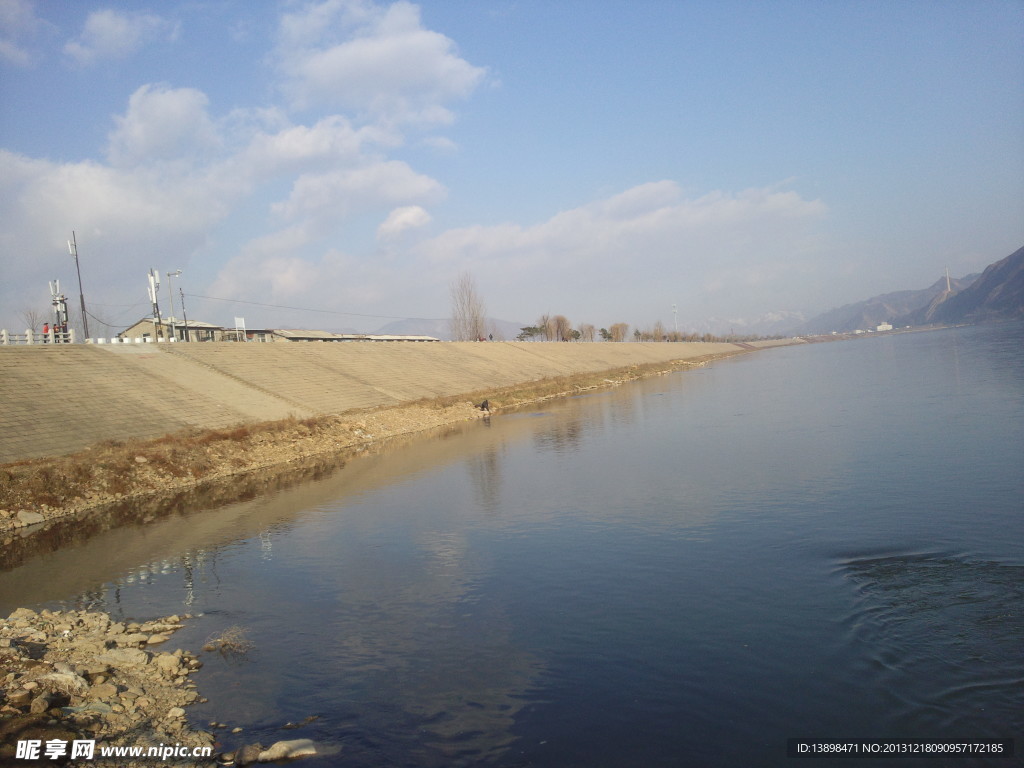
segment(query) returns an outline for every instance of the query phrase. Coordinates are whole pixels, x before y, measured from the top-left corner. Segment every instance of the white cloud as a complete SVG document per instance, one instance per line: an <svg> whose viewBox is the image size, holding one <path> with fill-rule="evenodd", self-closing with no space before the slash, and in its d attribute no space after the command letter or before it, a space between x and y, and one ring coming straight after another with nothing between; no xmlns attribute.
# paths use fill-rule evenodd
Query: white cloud
<svg viewBox="0 0 1024 768"><path fill-rule="evenodd" d="M655 296L690 297L692 305L710 303L710 293L721 292L714 300L720 311L756 299L770 302L769 309L777 307L781 297L764 293L765 286L784 291L786 278L803 267L804 250L815 234L813 228L826 212L825 205L792 192L753 189L734 194L719 192L687 199L673 181L644 184L613 196L556 215L530 228L513 223L452 229L419 245L417 252L426 269L455 274L465 269L498 280L510 299L488 302L496 308L531 306L537 311L569 311L598 303L637 313Z"/></svg>
<svg viewBox="0 0 1024 768"><path fill-rule="evenodd" d="M27 45L44 27L49 26L35 15L35 5L27 0L0 0L0 59L19 66L29 66L33 61L33 55Z"/></svg>
<svg viewBox="0 0 1024 768"><path fill-rule="evenodd" d="M346 218L354 211L415 200L438 199L444 192L439 183L429 177L416 173L405 163L398 161L387 161L357 168L343 169L320 174L303 174L295 182L288 200L272 207L273 212L289 219L309 218L315 220L336 220Z"/></svg>
<svg viewBox="0 0 1024 768"><path fill-rule="evenodd" d="M827 210L820 201L808 200L791 191L760 189L686 197L674 181L662 181L638 186L554 216L532 227L515 223L457 228L417 243L414 238L431 217L420 205L403 205L392 210L377 231L379 241L388 247L372 256L318 250L313 215L276 235L255 241L219 276L215 295L322 308L339 308L358 313L398 313L442 317L447 311L447 287L452 277L467 269L475 275L494 315L528 322L544 311L563 312L576 322L642 324L671 319L671 303L678 301L682 319L700 320L716 312L770 311L786 304L789 285L811 268L806 253ZM313 211L320 187L312 178L299 197L306 215ZM323 199L336 200L338 179L319 180L330 190Z"/></svg>
<svg viewBox="0 0 1024 768"><path fill-rule="evenodd" d="M447 124L454 118L444 104L468 97L485 76L485 71L458 57L452 39L422 27L418 7L401 0L383 9L367 2L331 0L306 7L300 12L283 17L280 36L279 63L285 77L284 90L293 104L303 109L315 104L339 108L386 121Z"/></svg>
<svg viewBox="0 0 1024 768"><path fill-rule="evenodd" d="M395 238L407 231L425 226L431 222L432 218L426 210L419 206L404 206L393 209L383 223L378 227L377 236L379 240L387 240Z"/></svg>
<svg viewBox="0 0 1024 768"><path fill-rule="evenodd" d="M109 137L108 155L113 165L130 166L158 161L179 161L191 160L218 147L221 142L218 132L207 112L208 98L200 91L189 88L172 89L161 85L145 85L136 90L130 98L127 113L115 119L116 128Z"/></svg>
<svg viewBox="0 0 1024 768"><path fill-rule="evenodd" d="M356 129L346 117L333 115L318 121L311 126L286 124L271 132L258 128L250 131L249 144L239 156L239 173L262 176L270 174L312 172L364 164L367 158L375 158L377 149L392 146L399 142L392 132L375 126L366 126Z"/></svg>
<svg viewBox="0 0 1024 768"><path fill-rule="evenodd" d="M120 170L92 162L65 163L37 160L0 150L0 198L6 202L0 211L0 253L21 255L18 259L4 259L0 284L0 306L7 310L5 322L10 322L10 310L22 303L28 306L48 306L47 281L56 277L69 282L74 273L64 242L77 230L86 296L95 301L126 305L145 298L144 275L147 268L164 264L181 267L204 245L213 227L228 213L227 198L209 177L161 172L151 169ZM126 325L138 317L118 318ZM144 307L132 310L132 314L144 315Z"/></svg>
<svg viewBox="0 0 1024 768"><path fill-rule="evenodd" d="M172 38L177 34L176 26L157 15L142 13L124 13L111 9L104 9L90 13L78 38L70 41L64 47L64 52L80 66L89 66L101 60L124 59L139 50L145 43L162 35Z"/></svg>

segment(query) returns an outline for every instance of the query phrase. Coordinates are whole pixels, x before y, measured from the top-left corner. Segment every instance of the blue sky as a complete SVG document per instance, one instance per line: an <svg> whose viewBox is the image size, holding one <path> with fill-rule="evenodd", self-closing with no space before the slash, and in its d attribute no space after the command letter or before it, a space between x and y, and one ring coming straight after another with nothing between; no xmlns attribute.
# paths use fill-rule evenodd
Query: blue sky
<svg viewBox="0 0 1024 768"><path fill-rule="evenodd" d="M370 2L43 2L0 0L0 327L20 328L25 309L48 310L50 278L77 299L74 267L64 242L76 231L89 312L118 329L147 314L146 272L180 270L191 318L226 324L239 315L255 326L374 329L397 317L447 318L451 282L470 271L492 316L527 323L544 313L563 314L575 323L672 326L675 303L680 327L703 328L711 317L731 327L777 311L812 314L880 293L929 285L948 267L957 276L980 270L1024 244L1024 4L1020 0L723 2L670 0Z"/></svg>

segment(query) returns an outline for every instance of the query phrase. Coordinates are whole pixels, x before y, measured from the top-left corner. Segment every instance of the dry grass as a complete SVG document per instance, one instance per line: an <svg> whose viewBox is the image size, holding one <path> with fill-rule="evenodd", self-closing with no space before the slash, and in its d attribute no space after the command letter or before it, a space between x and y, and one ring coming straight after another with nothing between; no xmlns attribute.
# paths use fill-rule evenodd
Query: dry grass
<svg viewBox="0 0 1024 768"><path fill-rule="evenodd" d="M257 424L205 431L191 429L169 434L150 440L108 440L84 450L64 456L20 461L0 466L0 509L18 509L61 506L86 501L93 495L116 496L136 491L140 482L157 486L169 480L183 479L200 480L213 474L223 465L243 466L245 453L252 445L286 436L291 439L318 434L334 423L334 417L322 416L303 419L292 418Z"/></svg>
<svg viewBox="0 0 1024 768"><path fill-rule="evenodd" d="M249 640L247 629L236 625L227 628L207 639L203 647L204 651L211 652L215 651L224 656L242 657L254 648L254 644Z"/></svg>

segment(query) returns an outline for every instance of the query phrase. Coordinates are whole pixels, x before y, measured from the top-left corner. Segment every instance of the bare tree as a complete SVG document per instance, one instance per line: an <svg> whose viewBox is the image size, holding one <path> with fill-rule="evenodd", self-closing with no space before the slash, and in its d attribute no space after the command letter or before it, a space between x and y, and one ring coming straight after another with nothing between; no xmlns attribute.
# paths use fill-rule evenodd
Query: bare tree
<svg viewBox="0 0 1024 768"><path fill-rule="evenodd" d="M595 326L588 323L579 324L578 332L579 331L582 341L587 342L593 342L595 338Z"/></svg>
<svg viewBox="0 0 1024 768"><path fill-rule="evenodd" d="M571 335L572 327L570 322L565 316L557 315L552 318L554 326L554 338L559 341L567 341L571 339Z"/></svg>
<svg viewBox="0 0 1024 768"><path fill-rule="evenodd" d="M551 341L557 339L554 318L548 314L544 314L537 320L537 327L540 329L545 341Z"/></svg>
<svg viewBox="0 0 1024 768"><path fill-rule="evenodd" d="M457 341L479 340L485 338L487 334L485 306L477 288L474 278L470 273L464 272L450 285L450 292L452 303L452 311L451 326L452 338Z"/></svg>
<svg viewBox="0 0 1024 768"><path fill-rule="evenodd" d="M662 323L659 319L655 324L651 332L653 341L662 342L667 340L665 330Z"/></svg>
<svg viewBox="0 0 1024 768"><path fill-rule="evenodd" d="M626 339L629 329L629 325L626 323L617 323L609 326L609 332L611 337L611 341L616 342L622 342Z"/></svg>
<svg viewBox="0 0 1024 768"><path fill-rule="evenodd" d="M20 314L22 320L25 324L26 328L34 332L38 330L42 321L46 318L47 314L34 308L23 308Z"/></svg>

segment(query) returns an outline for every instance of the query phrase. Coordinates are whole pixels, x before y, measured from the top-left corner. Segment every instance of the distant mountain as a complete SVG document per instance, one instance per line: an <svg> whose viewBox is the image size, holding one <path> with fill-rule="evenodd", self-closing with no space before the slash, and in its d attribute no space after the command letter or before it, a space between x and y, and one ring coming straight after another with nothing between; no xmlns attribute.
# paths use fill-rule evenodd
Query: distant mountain
<svg viewBox="0 0 1024 768"><path fill-rule="evenodd" d="M1024 316L1024 246L1009 256L987 267L978 279L962 289L945 296L940 296L927 307L910 313L898 319L899 324L954 323L1016 318Z"/></svg>
<svg viewBox="0 0 1024 768"><path fill-rule="evenodd" d="M432 319L410 318L391 322L374 331L373 333L391 335L427 335L443 340L451 340L450 320L446 318L438 319ZM519 333L524 323L517 323L491 318L487 318L487 325L496 340L514 340Z"/></svg>
<svg viewBox="0 0 1024 768"><path fill-rule="evenodd" d="M850 304L826 312L811 319L797 330L803 334L841 332L872 329L884 322L892 322L918 310L925 310L938 298L946 294L947 280L944 276L926 289L898 291L880 295L863 301ZM949 279L951 294L968 287L979 277L976 273L959 279ZM899 320L900 325L913 324Z"/></svg>
<svg viewBox="0 0 1024 768"><path fill-rule="evenodd" d="M789 335L797 328L803 325L806 321L806 317L800 312L784 310L779 310L766 313L756 318L707 318L696 330L700 332L707 332L718 336L737 335L784 336Z"/></svg>
<svg viewBox="0 0 1024 768"><path fill-rule="evenodd" d="M446 340L450 338L449 319L410 318L389 322L371 333L389 335L424 335Z"/></svg>

